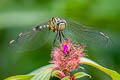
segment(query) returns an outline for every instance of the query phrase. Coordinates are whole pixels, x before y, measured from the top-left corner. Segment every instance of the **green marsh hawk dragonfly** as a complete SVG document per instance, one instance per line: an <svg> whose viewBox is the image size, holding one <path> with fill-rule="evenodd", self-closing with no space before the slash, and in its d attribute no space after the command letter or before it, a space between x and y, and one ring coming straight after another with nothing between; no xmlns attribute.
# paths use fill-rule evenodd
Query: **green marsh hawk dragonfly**
<svg viewBox="0 0 120 80"><path fill-rule="evenodd" d="M105 46L111 44L111 41L109 37L102 32L94 29L90 27L86 27L86 26L80 24L73 21L63 19L56 17L54 17L49 20L49 21L42 25L38 25L27 30L23 32L19 33L17 39L13 40L10 41L9 44L12 45L17 48L17 47L22 46L22 49L25 49L26 47L26 50L29 49L27 50L31 49L31 50L35 48L39 48L48 41L49 41L49 36L51 39L51 35L49 35L53 32L57 34L55 35L54 39L54 41L52 37L53 42L53 46L54 48L55 44L57 38L60 43L63 39L65 39L69 37L73 39L75 41L79 42L83 43L82 42L98 45L98 46L101 45Z"/></svg>

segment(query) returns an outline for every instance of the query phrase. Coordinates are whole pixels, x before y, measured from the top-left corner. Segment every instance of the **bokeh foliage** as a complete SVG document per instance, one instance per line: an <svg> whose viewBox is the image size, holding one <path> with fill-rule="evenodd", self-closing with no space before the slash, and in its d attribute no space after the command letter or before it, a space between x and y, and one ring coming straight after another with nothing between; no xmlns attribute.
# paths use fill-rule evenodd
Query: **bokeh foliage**
<svg viewBox="0 0 120 80"><path fill-rule="evenodd" d="M119 7L120 1L118 0L0 0L0 79L6 78L6 77L18 74L26 74L40 67L49 63L50 59L50 55L52 48L52 44L47 43L42 47L39 49L22 53L11 52L8 48L8 44L11 39L15 39L19 32L23 31L26 28L28 28L49 19L50 18L54 16L58 16L62 18L71 18L78 21L79 22L86 25L91 26L108 34L111 38L113 42L111 48L93 48L87 47L88 51L87 53L88 57L102 65L108 68L115 70L120 73L120 63L119 65L120 57L120 50L119 52L120 45L119 41L120 37L119 38L120 30L120 5ZM92 76L92 80L110 80L110 78L102 72L99 71L91 67L86 66L82 65L87 69L85 71L91 75ZM85 78L83 79L88 79L89 80L89 78ZM40 37L42 38L44 35ZM100 42L98 45L99 46Z"/></svg>

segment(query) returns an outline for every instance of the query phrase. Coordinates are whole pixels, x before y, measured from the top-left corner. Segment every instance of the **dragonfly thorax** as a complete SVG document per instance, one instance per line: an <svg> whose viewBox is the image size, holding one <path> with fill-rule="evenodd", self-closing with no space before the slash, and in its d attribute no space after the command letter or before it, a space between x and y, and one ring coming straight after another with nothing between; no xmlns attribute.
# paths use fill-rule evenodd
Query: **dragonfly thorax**
<svg viewBox="0 0 120 80"><path fill-rule="evenodd" d="M48 26L49 30L53 32L58 31L63 31L65 29L66 25L66 21L63 19L61 19L57 17L56 18L52 18L48 23Z"/></svg>

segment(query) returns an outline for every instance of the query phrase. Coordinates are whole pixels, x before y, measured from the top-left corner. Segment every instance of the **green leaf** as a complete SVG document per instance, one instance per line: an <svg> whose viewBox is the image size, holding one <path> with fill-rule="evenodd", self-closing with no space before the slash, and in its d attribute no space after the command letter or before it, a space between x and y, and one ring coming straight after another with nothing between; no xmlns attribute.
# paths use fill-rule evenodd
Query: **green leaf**
<svg viewBox="0 0 120 80"><path fill-rule="evenodd" d="M43 69L39 72L39 73L34 76L31 80L49 80L51 76L51 74L53 70L53 68L52 67L48 67Z"/></svg>
<svg viewBox="0 0 120 80"><path fill-rule="evenodd" d="M28 74L31 75L35 75L44 70L44 69L51 68L49 67L54 68L56 66L54 64L50 64L39 68L35 70Z"/></svg>
<svg viewBox="0 0 120 80"><path fill-rule="evenodd" d="M67 76L61 79L62 80L70 80L70 76Z"/></svg>
<svg viewBox="0 0 120 80"><path fill-rule="evenodd" d="M81 78L87 76L91 77L91 76L83 72L77 72L79 73L75 73L73 77L76 79Z"/></svg>
<svg viewBox="0 0 120 80"><path fill-rule="evenodd" d="M104 67L103 67L100 65L91 60L87 58L84 57L80 59L80 63L84 64L89 65L98 69L102 71L108 75L114 80L120 80L120 74L113 70L108 69Z"/></svg>
<svg viewBox="0 0 120 80"><path fill-rule="evenodd" d="M12 76L5 79L3 80L29 80L35 75L19 75L15 76Z"/></svg>
<svg viewBox="0 0 120 80"><path fill-rule="evenodd" d="M81 66L77 67L82 70L85 70L85 68Z"/></svg>
<svg viewBox="0 0 120 80"><path fill-rule="evenodd" d="M52 76L56 77L60 79L64 76L61 76L63 74L64 75L64 73L62 71L56 70L54 71L53 71L51 76Z"/></svg>

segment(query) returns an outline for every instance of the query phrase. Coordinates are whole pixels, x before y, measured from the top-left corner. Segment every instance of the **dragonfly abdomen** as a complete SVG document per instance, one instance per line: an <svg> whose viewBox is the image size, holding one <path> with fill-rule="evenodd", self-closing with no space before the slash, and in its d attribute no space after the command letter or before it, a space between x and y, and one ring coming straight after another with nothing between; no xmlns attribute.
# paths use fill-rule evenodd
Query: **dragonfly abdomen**
<svg viewBox="0 0 120 80"><path fill-rule="evenodd" d="M33 31L39 31L45 28L48 28L48 25L44 25L40 26L37 26L33 28Z"/></svg>

